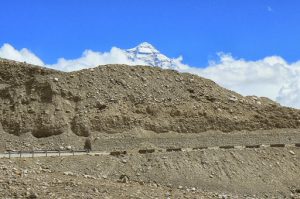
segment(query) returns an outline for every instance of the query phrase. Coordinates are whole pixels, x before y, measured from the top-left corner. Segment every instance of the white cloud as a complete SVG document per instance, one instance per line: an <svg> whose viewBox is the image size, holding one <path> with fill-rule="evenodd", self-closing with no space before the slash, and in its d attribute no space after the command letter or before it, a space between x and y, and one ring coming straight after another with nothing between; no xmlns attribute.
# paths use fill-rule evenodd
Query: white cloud
<svg viewBox="0 0 300 199"><path fill-rule="evenodd" d="M145 63L141 61L133 61L128 58L124 52L124 50L114 47L109 51L111 52L104 52L104 53L92 51L93 50L85 50L80 58L69 60L63 59L65 58L60 58L56 64L51 65L47 65L47 67L65 71L72 71L93 67L100 65L109 64L120 64L135 65L142 64L140 65L145 65Z"/></svg>
<svg viewBox="0 0 300 199"><path fill-rule="evenodd" d="M244 95L254 95L267 97L277 101L283 105L300 108L299 94L300 92L300 62L289 64L282 58L278 56L272 56L259 60L253 61L249 61L242 59L235 59L229 54L223 54L219 54L220 59L218 63L212 62L206 67L202 69L196 68L190 68L188 71L213 80L224 87L235 91Z"/></svg>
<svg viewBox="0 0 300 199"><path fill-rule="evenodd" d="M277 99L282 105L296 107L296 108L300 108L300 76L298 76L298 77L292 80L288 83L286 83L280 90Z"/></svg>
<svg viewBox="0 0 300 199"><path fill-rule="evenodd" d="M219 53L219 60L215 61L210 61L209 65L203 68L198 68L189 66L182 63L183 58L171 59L164 57L165 61L164 64L171 63L169 67L180 71L193 73L213 80L224 87L245 95L250 95L265 96L277 101L283 105L300 108L300 61L290 64L285 61L281 56L271 56L258 60L252 61L235 58L229 54ZM47 67L65 71L73 71L105 64L117 64L140 65L146 65L146 61L139 59L135 59L129 58L125 50L115 47L108 52L97 52L90 50L85 50L80 58L72 59L59 58L56 64L46 65ZM4 44L0 49L0 57L31 63L39 65L45 65L36 55L26 49L16 50L10 44ZM169 68L164 65L162 67Z"/></svg>
<svg viewBox="0 0 300 199"><path fill-rule="evenodd" d="M44 64L41 59L40 59L34 54L28 50L29 49L24 48L18 51L14 47L9 44L3 44L3 45L0 49L0 57L17 61L30 63L33 64L43 66Z"/></svg>
<svg viewBox="0 0 300 199"><path fill-rule="evenodd" d="M220 54L220 62L218 63L211 62L209 66L203 69L199 69L198 72L199 75L212 79L223 86L238 92L244 95L250 95L267 96L272 99L276 99L277 96L280 89L286 81L288 81L293 74L293 70L291 66L287 64L285 60L280 57L276 56L267 57L261 60L253 61L248 61L241 59L234 59L231 55L227 54Z"/></svg>

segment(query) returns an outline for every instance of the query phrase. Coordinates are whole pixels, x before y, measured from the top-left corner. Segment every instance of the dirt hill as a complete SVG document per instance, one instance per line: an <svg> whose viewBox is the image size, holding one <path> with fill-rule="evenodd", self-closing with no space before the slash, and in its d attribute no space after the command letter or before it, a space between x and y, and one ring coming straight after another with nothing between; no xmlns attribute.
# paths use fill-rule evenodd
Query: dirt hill
<svg viewBox="0 0 300 199"><path fill-rule="evenodd" d="M244 97L232 91L222 88L212 81L198 76L154 67L143 66L107 65L81 71L66 73L27 64L1 59L0 64L0 124L5 132L16 135L20 135L31 132L33 136L40 138L72 132L77 135L86 137L99 133L121 133L136 128L152 131L158 133L170 132L189 133L199 133L210 130L219 130L225 132L230 132L236 130L252 130L282 128L300 128L300 110L284 107L266 98L260 98L252 96Z"/></svg>

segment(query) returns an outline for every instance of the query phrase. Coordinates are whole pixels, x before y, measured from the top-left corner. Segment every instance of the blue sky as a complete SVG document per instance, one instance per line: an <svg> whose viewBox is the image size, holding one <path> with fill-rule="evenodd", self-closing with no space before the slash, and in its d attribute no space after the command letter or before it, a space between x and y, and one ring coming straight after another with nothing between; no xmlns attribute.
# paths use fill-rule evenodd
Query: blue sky
<svg viewBox="0 0 300 199"><path fill-rule="evenodd" d="M80 0L10 0L1 2L0 23L0 46L6 42L18 49L26 47L32 51L46 63L50 64L56 62L57 58L62 57L69 59L79 57L85 49L91 49L95 51L109 51L113 45L122 48L131 48L144 41L151 43L163 53L170 57L184 56L184 63L194 66L206 66L208 61L216 58L216 53L222 51L249 60L255 60L272 55L279 55L289 62L300 60L300 2L296 0L285 1L281 0L211 0L207 1L193 0Z"/></svg>

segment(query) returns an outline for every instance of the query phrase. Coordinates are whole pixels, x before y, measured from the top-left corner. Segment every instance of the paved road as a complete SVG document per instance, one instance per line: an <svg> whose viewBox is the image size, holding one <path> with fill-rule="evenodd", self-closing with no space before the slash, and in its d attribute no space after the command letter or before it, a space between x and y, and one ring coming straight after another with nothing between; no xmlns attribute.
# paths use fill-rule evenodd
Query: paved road
<svg viewBox="0 0 300 199"><path fill-rule="evenodd" d="M105 151L93 151L89 152L85 151L42 151L27 152L23 151L22 152L16 151L7 152L3 153L0 153L0 158L23 158L46 157L51 157L56 156L60 157L65 156L91 155L91 156L110 155L116 156L125 155L129 153L134 154L138 153L143 154L161 152L172 152L187 151L208 150L206 149L213 150L219 149L223 150L234 149L238 150L258 148L273 147L277 148L292 147L300 147L299 143L295 144L273 144L263 145L265 144L257 145L247 145L243 146L237 145L226 145L211 147L207 147L185 148L171 148L155 150L156 149L148 149L130 150L128 151L124 150L107 152Z"/></svg>
<svg viewBox="0 0 300 199"><path fill-rule="evenodd" d="M99 152L95 151L87 153L88 152L74 152L64 151L60 152L56 151L43 152L39 151L34 151L36 152L31 153L33 152L13 152L7 153L9 152L1 153L0 154L0 158L18 158L22 157L23 158L42 157L62 156L70 156L87 155L91 155L95 156L100 155L108 155L111 153L105 152Z"/></svg>

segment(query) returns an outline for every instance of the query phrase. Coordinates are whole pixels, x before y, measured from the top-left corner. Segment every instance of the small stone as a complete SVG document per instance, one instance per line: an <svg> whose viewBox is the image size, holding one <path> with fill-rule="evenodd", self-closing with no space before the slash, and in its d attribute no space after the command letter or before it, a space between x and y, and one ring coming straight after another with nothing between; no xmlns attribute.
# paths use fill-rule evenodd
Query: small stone
<svg viewBox="0 0 300 199"><path fill-rule="evenodd" d="M219 197L217 198L222 199L227 199L229 197L225 194L221 194L217 196Z"/></svg>
<svg viewBox="0 0 300 199"><path fill-rule="evenodd" d="M27 191L28 197L28 198L33 199L38 198L38 195L37 194L32 192L28 194L28 193Z"/></svg>
<svg viewBox="0 0 300 199"><path fill-rule="evenodd" d="M179 185L178 188L179 189L183 189L183 186Z"/></svg>
<svg viewBox="0 0 300 199"><path fill-rule="evenodd" d="M196 189L197 188L193 187L192 186L191 191L196 191Z"/></svg>
<svg viewBox="0 0 300 199"><path fill-rule="evenodd" d="M291 150L288 152L293 155L295 155L295 152Z"/></svg>
<svg viewBox="0 0 300 199"><path fill-rule="evenodd" d="M140 186L141 185L142 185L146 184L142 181L139 181Z"/></svg>
<svg viewBox="0 0 300 199"><path fill-rule="evenodd" d="M129 181L129 177L126 175L121 175L119 179L119 182L126 183L130 182Z"/></svg>
<svg viewBox="0 0 300 199"><path fill-rule="evenodd" d="M58 78L55 77L54 80L56 82L58 82Z"/></svg>
<svg viewBox="0 0 300 199"><path fill-rule="evenodd" d="M83 174L84 178L93 179L98 179L96 177L89 175L84 175Z"/></svg>
<svg viewBox="0 0 300 199"><path fill-rule="evenodd" d="M227 99L230 100L228 101L235 102L239 100L234 96L232 96Z"/></svg>
<svg viewBox="0 0 300 199"><path fill-rule="evenodd" d="M127 163L127 160L123 159L122 162L123 163Z"/></svg>
<svg viewBox="0 0 300 199"><path fill-rule="evenodd" d="M74 173L69 171L67 171L63 173L64 175L73 176L74 176Z"/></svg>
<svg viewBox="0 0 300 199"><path fill-rule="evenodd" d="M66 148L67 150L71 150L73 148L71 146L67 146Z"/></svg>
<svg viewBox="0 0 300 199"><path fill-rule="evenodd" d="M103 179L107 179L108 178L107 175L103 175L102 177Z"/></svg>
<svg viewBox="0 0 300 199"><path fill-rule="evenodd" d="M97 193L99 192L97 188L93 188L93 191Z"/></svg>

